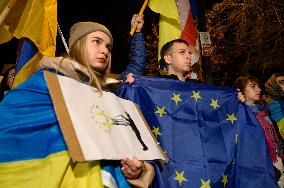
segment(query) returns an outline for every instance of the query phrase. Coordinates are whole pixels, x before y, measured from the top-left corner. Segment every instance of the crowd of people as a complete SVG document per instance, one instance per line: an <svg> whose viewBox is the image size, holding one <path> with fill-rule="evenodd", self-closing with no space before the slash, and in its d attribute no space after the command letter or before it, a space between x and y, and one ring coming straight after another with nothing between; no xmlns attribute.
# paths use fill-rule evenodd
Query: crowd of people
<svg viewBox="0 0 284 188"><path fill-rule="evenodd" d="M115 90L108 81L111 65L111 53L113 45L112 33L103 25L93 22L78 22L73 25L70 30L69 47L70 51L67 57L44 57L39 63L39 71L46 70L57 74L66 76L93 87L97 88L98 92ZM284 73L276 73L271 76L265 84L265 90L263 94L258 79L248 75L240 77L235 81L234 86L239 91L238 100L245 103L255 116L263 130L267 143L270 152L271 160L275 168L277 182L280 187L284 187L283 149L284 127L283 123L284 109ZM194 47L189 44L184 40L180 39L175 39L165 44L161 50L161 58L167 70L166 75L161 75L162 78L172 79L182 81L192 81L185 76L190 70L192 62L191 56L195 53ZM139 22L136 31L131 41L131 55L127 68L120 76L121 81L131 83L135 82L135 76L144 74L146 67L146 51L144 43L144 38L141 32L144 22L143 15L134 15L130 23ZM149 187L155 175L153 167L149 162L139 160L139 156L134 156L130 158L121 159L121 172L132 186L141 187ZM4 78L1 83L1 90L3 97L5 92L5 96L3 100L0 104L0 109L7 105L12 105L7 101L11 100L12 94L6 97L6 91L10 90L12 86L12 81L15 75L14 66L5 73ZM5 145L0 148L5 149Z"/></svg>

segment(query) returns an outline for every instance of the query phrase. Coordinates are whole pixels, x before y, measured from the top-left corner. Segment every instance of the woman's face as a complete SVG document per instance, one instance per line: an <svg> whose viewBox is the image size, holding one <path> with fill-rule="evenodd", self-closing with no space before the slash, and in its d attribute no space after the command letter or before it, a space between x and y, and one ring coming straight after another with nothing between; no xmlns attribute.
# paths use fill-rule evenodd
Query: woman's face
<svg viewBox="0 0 284 188"><path fill-rule="evenodd" d="M108 65L110 61L111 52L112 48L111 40L109 36L103 32L99 31L97 31L91 33L87 35L86 46L89 64L91 68L95 70L95 71L102 72L105 70Z"/></svg>
<svg viewBox="0 0 284 188"><path fill-rule="evenodd" d="M276 80L279 85L282 89L284 92L284 76L279 76L275 78L277 79Z"/></svg>
<svg viewBox="0 0 284 188"><path fill-rule="evenodd" d="M7 81L7 85L10 87L8 88L12 88L13 80L14 82L15 72L15 68L14 68L10 70L8 76Z"/></svg>
<svg viewBox="0 0 284 188"><path fill-rule="evenodd" d="M244 88L244 92L245 100L249 102L254 103L260 100L261 89L260 88L258 84L258 83L253 82L249 81L245 89Z"/></svg>

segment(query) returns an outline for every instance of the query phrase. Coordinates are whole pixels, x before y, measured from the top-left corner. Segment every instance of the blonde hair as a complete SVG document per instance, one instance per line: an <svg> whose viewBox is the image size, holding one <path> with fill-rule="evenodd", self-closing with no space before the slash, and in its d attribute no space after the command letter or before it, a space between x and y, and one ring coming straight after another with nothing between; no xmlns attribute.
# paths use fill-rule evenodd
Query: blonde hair
<svg viewBox="0 0 284 188"><path fill-rule="evenodd" d="M106 78L108 78L110 74L111 62L111 53L110 56L109 61L107 67L101 72L97 72L96 70L92 69L89 63L90 61L88 58L87 54L86 45L87 35L85 35L85 36L78 40L72 47L69 52L69 54L70 58L75 60L76 61L80 64L84 66L89 74L89 85L95 87L99 90L100 93L102 93L102 90L106 90L107 89Z"/></svg>

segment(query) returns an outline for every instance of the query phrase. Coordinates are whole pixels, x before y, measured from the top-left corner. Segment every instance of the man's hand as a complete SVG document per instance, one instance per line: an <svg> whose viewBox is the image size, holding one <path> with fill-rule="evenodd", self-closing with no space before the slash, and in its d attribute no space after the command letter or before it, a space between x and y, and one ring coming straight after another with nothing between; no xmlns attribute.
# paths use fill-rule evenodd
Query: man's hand
<svg viewBox="0 0 284 188"><path fill-rule="evenodd" d="M126 158L121 161L122 168L121 166L121 168L122 172L127 179L135 179L139 177L142 174L143 170L143 161L138 160L136 157L131 158L133 159Z"/></svg>
<svg viewBox="0 0 284 188"><path fill-rule="evenodd" d="M132 73L128 73L126 76L126 78L125 82L126 82L130 84L132 84L135 80L135 79Z"/></svg>
<svg viewBox="0 0 284 188"><path fill-rule="evenodd" d="M141 32L142 29L144 24L144 18L143 20L144 15L142 15L134 14L131 21L131 28L133 28L135 24L135 22L138 22L138 24L136 28L135 32Z"/></svg>

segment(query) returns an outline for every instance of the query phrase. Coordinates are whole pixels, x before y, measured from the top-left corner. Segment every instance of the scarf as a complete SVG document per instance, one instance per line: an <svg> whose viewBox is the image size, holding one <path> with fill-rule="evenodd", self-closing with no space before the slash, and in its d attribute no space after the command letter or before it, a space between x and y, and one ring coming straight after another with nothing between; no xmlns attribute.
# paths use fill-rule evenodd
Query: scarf
<svg viewBox="0 0 284 188"><path fill-rule="evenodd" d="M254 114L255 114L256 118L260 124L264 132L269 149L271 158L273 163L277 162L277 156L283 159L284 159L283 151L283 147L279 139L275 130L272 122L269 116L268 115L268 110L265 104L249 104L248 105Z"/></svg>
<svg viewBox="0 0 284 188"><path fill-rule="evenodd" d="M85 67L72 59L60 57L45 57L45 56L40 60L38 69L43 70L55 70L56 73L61 74L68 77L83 83L88 83L90 78L90 75ZM123 83L122 80L117 80L113 78L107 78L104 80L105 84L106 85L102 85L103 90L108 90L108 89L112 90L118 87ZM99 72L95 71L94 72L98 78L102 77L102 76Z"/></svg>
<svg viewBox="0 0 284 188"><path fill-rule="evenodd" d="M276 79L276 74L273 74L267 81L265 84L266 91L268 100L284 100L284 92L283 90L277 82Z"/></svg>

